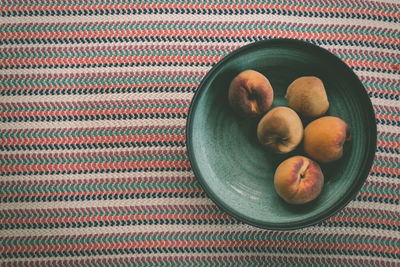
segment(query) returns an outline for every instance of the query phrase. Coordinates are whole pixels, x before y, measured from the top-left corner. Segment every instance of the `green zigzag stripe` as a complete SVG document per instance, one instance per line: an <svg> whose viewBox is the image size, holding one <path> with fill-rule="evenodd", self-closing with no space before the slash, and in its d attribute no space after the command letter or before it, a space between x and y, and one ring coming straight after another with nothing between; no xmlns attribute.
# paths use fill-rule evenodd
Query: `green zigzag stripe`
<svg viewBox="0 0 400 267"><path fill-rule="evenodd" d="M395 168L399 169L400 167L400 162L389 161L391 160L389 159L386 161L380 161L376 160L374 161L374 165L378 167L388 167Z"/></svg>
<svg viewBox="0 0 400 267"><path fill-rule="evenodd" d="M398 142L400 147L400 135L395 135L383 133L378 133L378 139L380 140L392 142Z"/></svg>
<svg viewBox="0 0 400 267"><path fill-rule="evenodd" d="M141 24L114 23L116 24L49 24L45 25L35 24L14 24L7 26L0 26L0 32L6 33L9 32L65 32L80 31L84 32L103 31L141 31L146 30L179 31L183 30L198 31L203 31L207 32L212 31L232 31L243 32L251 30L256 30L263 31L267 30L297 32L308 32L318 34L345 34L368 35L379 37L385 37L395 39L400 39L400 32L394 31L385 31L384 29L374 28L356 28L324 27L320 25L296 25L289 25L270 23L232 24L206 24L184 23L169 23L157 24L153 23Z"/></svg>
<svg viewBox="0 0 400 267"><path fill-rule="evenodd" d="M278 236L266 231L262 233L256 232L224 232L194 233L186 232L181 234L173 233L167 233L161 234L157 233L143 234L106 235L90 236L82 236L66 238L54 238L38 237L26 239L4 239L0 240L1 246L27 246L53 244L80 244L107 243L135 242L166 241L184 241L188 242L201 240L206 241L272 241L295 242L320 243L333 243L365 244L396 247L398 242L395 238L389 239L378 236L356 235L305 235L280 235Z"/></svg>
<svg viewBox="0 0 400 267"><path fill-rule="evenodd" d="M147 57L152 56L156 57L161 56L178 56L188 57L193 56L200 57L204 56L211 57L217 56L222 57L226 55L231 51L227 50L200 50L184 49L142 50L133 50L128 49L124 50L102 50L98 51L68 52L38 52L23 53L16 51L9 53L0 54L0 59L33 58L84 58L107 57ZM336 52L337 56L344 60L361 60L386 63L391 63L396 64L400 62L400 60L394 57L381 56L364 54Z"/></svg>
<svg viewBox="0 0 400 267"><path fill-rule="evenodd" d="M248 1L238 0L234 0L229 2L230 5L269 4L274 4L294 6L317 7L328 7L355 8L359 8L371 10L382 11L393 11L392 9L382 6L371 6L359 4L362 2L350 3L341 3L327 2L323 3L319 2L315 2L287 3L287 1L274 1L269 0L265 1L257 0ZM67 6L85 6L90 4L95 5L117 5L127 3L123 0L114 0L110 1L100 0L85 2L62 2L62 5ZM18 2L11 2L7 1L3 3L0 6L43 6L41 5L50 6L57 6L61 4L54 2L49 1L43 2L38 1ZM170 1L166 0L146 0L140 1L134 0L130 2L133 4L160 4L158 5L170 4ZM179 4L189 4L193 5L200 4L209 4L209 1L201 0L175 0L174 3ZM226 4L226 2L221 0L216 0L212 2L216 5L221 4Z"/></svg>
<svg viewBox="0 0 400 267"><path fill-rule="evenodd" d="M169 189L180 190L186 190L199 189L198 183L193 181L187 182L184 181L180 182L145 182L139 183L97 184L78 184L56 185L26 185L22 186L18 185L12 186L4 186L0 187L0 194L42 193L65 193L76 192L74 193L91 192L116 191L143 190L165 190ZM360 192L365 193L370 193L394 196L400 196L400 192L399 189L392 187L379 187L367 185L364 185Z"/></svg>
<svg viewBox="0 0 400 267"><path fill-rule="evenodd" d="M364 81L363 83L365 87L370 88L378 89L383 90L391 91L396 92L400 92L400 88L396 82L377 81Z"/></svg>
<svg viewBox="0 0 400 267"><path fill-rule="evenodd" d="M0 160L0 165L36 165L59 164L84 164L91 163L122 162L137 162L160 161L187 161L188 159L186 155L177 155L172 154L168 155L152 155L120 156L105 156L101 157L88 155L84 157L78 156L73 158L69 157L59 158L46 158L34 159L30 158L18 159L10 159L8 158Z"/></svg>
<svg viewBox="0 0 400 267"><path fill-rule="evenodd" d="M22 78L2 79L0 81L0 87L25 87L30 86L34 87L49 86L71 86L92 85L96 85L100 86L105 85L120 85L122 84L131 86L133 85L137 86L143 84L195 84L193 85L199 84L203 76L188 75L184 75L154 76L143 75L139 76L131 76L127 75L122 77L104 77L82 78L63 78L41 79L37 78L31 79Z"/></svg>
<svg viewBox="0 0 400 267"><path fill-rule="evenodd" d="M99 192L111 191L115 192L119 191L142 190L166 190L170 189L177 190L186 190L201 189L197 181L181 181L179 182L151 182L133 183L101 184L79 184L57 185L40 185L8 186L4 186L0 187L0 194L6 194L43 193L68 193L75 192L73 193L92 192Z"/></svg>
<svg viewBox="0 0 400 267"><path fill-rule="evenodd" d="M140 76L131 76L127 75L122 77L104 77L82 78L58 78L46 79L32 78L23 78L1 79L0 82L0 88L29 87L51 87L62 86L67 87L71 86L92 85L102 86L103 85L122 85L133 86L131 85L139 86L143 84L179 84L183 85L187 84L196 85L200 83L204 75L194 76L196 75L185 75L153 76L144 75ZM364 81L363 83L366 88L372 88L376 89L396 92L400 92L400 87L395 82L377 81Z"/></svg>
<svg viewBox="0 0 400 267"><path fill-rule="evenodd" d="M395 111L396 110L391 110L379 109L375 109L376 114L379 114L393 116L400 116L400 113Z"/></svg>
<svg viewBox="0 0 400 267"><path fill-rule="evenodd" d="M67 138L72 137L76 138L85 137L100 137L105 136L109 137L113 136L148 135L181 135L185 134L185 130L182 128L157 128L153 129L149 128L148 129L142 128L144 129L102 129L98 130L94 129L88 129L84 130L80 129L74 129L74 131L40 131L18 132L5 132L0 131L0 139L13 138Z"/></svg>
<svg viewBox="0 0 400 267"><path fill-rule="evenodd" d="M173 207L174 209L153 210L149 209L143 210L121 211L113 211L95 212L91 212L79 211L79 215L73 214L64 213L60 214L49 213L43 214L15 214L11 216L7 215L3 216L3 219L24 219L57 218L61 218L80 217L78 218L97 216L113 216L136 215L197 215L219 215L224 214L218 210L202 210L198 208L194 209L177 209L177 207Z"/></svg>
<svg viewBox="0 0 400 267"><path fill-rule="evenodd" d="M393 196L400 197L400 192L398 188L392 187L381 187L366 185L364 184L360 191L360 193L366 193L381 194L387 196Z"/></svg>
<svg viewBox="0 0 400 267"><path fill-rule="evenodd" d="M187 108L190 106L187 104L178 104L180 103L172 104L162 104L156 103L154 104L146 104L124 105L106 105L106 104L99 106L62 106L48 107L44 106L26 107L28 106L22 107L2 107L1 112L6 112L29 111L67 111L88 110L96 110L119 109L144 109L153 108L151 109L158 108L166 109L173 108Z"/></svg>
<svg viewBox="0 0 400 267"><path fill-rule="evenodd" d="M78 217L80 218L96 216L113 216L136 215L192 215L190 214L199 215L220 215L225 214L221 211L216 209L200 209L197 207L193 209L186 207L177 208L175 205L173 209L169 209L163 208L162 210L158 209L151 209L151 207L141 210L136 209L127 211L128 210L124 210L100 211L96 210L84 211L83 210L79 211L79 215L72 213L62 212L64 213L56 213L52 212L46 213L30 213L6 214L1 218L5 220L10 219L34 219L49 218L47 219L56 218L63 218ZM400 221L400 218L393 216L374 213L367 213L341 212L335 215L339 217L364 218L379 219Z"/></svg>

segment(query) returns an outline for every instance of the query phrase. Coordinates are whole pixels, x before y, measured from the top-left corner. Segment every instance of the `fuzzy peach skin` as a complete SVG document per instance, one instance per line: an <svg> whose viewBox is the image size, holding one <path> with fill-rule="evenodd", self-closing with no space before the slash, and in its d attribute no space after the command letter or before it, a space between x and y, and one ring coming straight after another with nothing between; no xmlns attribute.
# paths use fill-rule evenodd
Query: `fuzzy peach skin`
<svg viewBox="0 0 400 267"><path fill-rule="evenodd" d="M303 125L297 113L290 108L281 106L274 108L267 112L260 121L257 128L257 136L260 143L266 148L276 153L282 154L287 153L295 149L300 143L303 137Z"/></svg>
<svg viewBox="0 0 400 267"><path fill-rule="evenodd" d="M326 163L338 160L343 156L343 148L346 142L350 142L351 138L350 127L345 121L337 117L331 116L325 116L311 122L306 126L304 134L304 151L313 159L319 162Z"/></svg>
<svg viewBox="0 0 400 267"><path fill-rule="evenodd" d="M324 177L320 167L316 162L306 157L300 156L294 156L282 162L276 170L274 177L274 184L277 194L286 202L292 204L303 204L311 201L318 197L322 190L324 183Z"/></svg>
<svg viewBox="0 0 400 267"><path fill-rule="evenodd" d="M329 104L325 88L323 82L318 78L314 76L304 76L297 79L290 84L287 90L285 98L287 99L289 107L290 107L297 112L302 115L308 117L316 117L325 114L329 107Z"/></svg>
<svg viewBox="0 0 400 267"><path fill-rule="evenodd" d="M273 101L274 95L272 87L268 79L262 74L256 71L252 70L245 70L237 75L232 81L229 87L229 93L228 97L230 106L238 113L243 115L252 117L263 114L271 107Z"/></svg>

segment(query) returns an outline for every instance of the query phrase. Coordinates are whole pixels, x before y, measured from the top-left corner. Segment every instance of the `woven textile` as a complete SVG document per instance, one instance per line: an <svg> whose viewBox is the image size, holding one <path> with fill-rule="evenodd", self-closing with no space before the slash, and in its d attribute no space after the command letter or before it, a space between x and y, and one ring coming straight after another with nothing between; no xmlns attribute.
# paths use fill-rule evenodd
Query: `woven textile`
<svg viewBox="0 0 400 267"><path fill-rule="evenodd" d="M68 1L4 1L0 5L0 209L0 264L50 266L130 264L149 267L151 263L167 266L199 264L239 265L310 264L400 266L400 101L400 4L397 0L373 1L344 0L260 1L157 0L127 1L116 0ZM378 134L376 157L368 178L358 195L340 212L315 226L293 231L276 231L262 230L239 222L222 211L208 198L191 171L185 144L185 126L190 102L200 82L210 68L230 52L246 44L259 40L278 37L301 39L322 46L337 55L353 69L364 84L375 109Z"/></svg>

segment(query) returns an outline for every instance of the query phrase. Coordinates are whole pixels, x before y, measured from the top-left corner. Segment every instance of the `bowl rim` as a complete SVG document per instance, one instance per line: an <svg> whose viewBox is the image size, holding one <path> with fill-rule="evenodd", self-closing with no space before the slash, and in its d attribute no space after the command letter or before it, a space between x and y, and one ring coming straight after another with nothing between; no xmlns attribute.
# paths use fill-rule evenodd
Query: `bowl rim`
<svg viewBox="0 0 400 267"><path fill-rule="evenodd" d="M326 49L307 41L287 38L272 38L257 41L247 44L229 53L212 67L203 78L193 96L190 105L186 122L186 147L190 164L194 174L203 189L211 200L220 208L225 212L240 222L263 229L276 230L291 230L300 229L320 223L340 211L356 197L369 175L375 157L377 144L377 129L375 113L371 100L363 84L353 70L337 56ZM294 224L289 222L283 223L270 223L252 219L245 216L239 213L234 209L230 207L227 203L217 196L202 176L201 172L194 155L192 139L189 137L192 131L194 111L205 85L213 74L219 70L224 64L237 55L246 51L254 49L260 46L264 47L276 43L282 43L289 45L303 46L307 49L315 49L336 61L340 65L352 76L359 85L357 88L364 88L360 93L363 99L359 100L366 103L365 110L370 118L367 122L371 124L372 128L368 127L369 131L372 135L369 141L370 149L374 153L369 153L363 169L358 178L349 188L342 199L342 200L333 205L323 212L302 220Z"/></svg>

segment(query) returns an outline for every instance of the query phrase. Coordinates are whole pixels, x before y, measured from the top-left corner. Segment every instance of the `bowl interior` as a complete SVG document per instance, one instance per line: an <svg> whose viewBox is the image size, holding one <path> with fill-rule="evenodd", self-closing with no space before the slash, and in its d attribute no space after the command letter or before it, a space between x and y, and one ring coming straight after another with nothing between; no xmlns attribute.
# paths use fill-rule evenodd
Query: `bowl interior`
<svg viewBox="0 0 400 267"><path fill-rule="evenodd" d="M372 163L376 145L376 127L372 105L361 83L352 71L334 55L314 45L294 40L270 40L246 46L232 53L210 71L201 84L193 100L188 120L187 135L189 157L194 172L208 194L215 202L233 216L245 222L264 228L291 229L313 224L337 211L352 199L359 190L367 176ZM261 117L250 119L241 117L234 113L228 104L228 88L231 81L237 74L246 69L253 69L262 73L269 79L274 91L273 107L288 105L284 97L288 86L293 80L301 76L317 76L322 80L326 88L330 107L326 115L338 116L346 121L351 128L352 140L341 159L333 163L321 165L325 178L325 184L322 192L316 200L304 205L289 205L282 201L275 191L273 183L274 172L278 165L287 158L294 155L305 155L301 145L294 151L285 155L278 155L264 150L259 144L256 134L257 124ZM310 122L303 119L304 128Z"/></svg>

